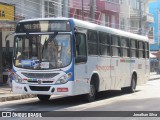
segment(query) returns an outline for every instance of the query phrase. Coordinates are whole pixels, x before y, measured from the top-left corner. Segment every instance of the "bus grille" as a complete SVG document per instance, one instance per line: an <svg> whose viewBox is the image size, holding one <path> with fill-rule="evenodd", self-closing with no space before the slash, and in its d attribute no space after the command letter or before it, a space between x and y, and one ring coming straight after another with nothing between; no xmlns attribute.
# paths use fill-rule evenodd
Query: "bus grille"
<svg viewBox="0 0 160 120"><path fill-rule="evenodd" d="M42 81L42 83L53 83L55 81ZM38 81L27 81L30 83L38 83Z"/></svg>
<svg viewBox="0 0 160 120"><path fill-rule="evenodd" d="M48 86L30 86L30 89L33 91L49 91L50 87Z"/></svg>
<svg viewBox="0 0 160 120"><path fill-rule="evenodd" d="M28 78L52 78L58 75L60 73L21 73Z"/></svg>

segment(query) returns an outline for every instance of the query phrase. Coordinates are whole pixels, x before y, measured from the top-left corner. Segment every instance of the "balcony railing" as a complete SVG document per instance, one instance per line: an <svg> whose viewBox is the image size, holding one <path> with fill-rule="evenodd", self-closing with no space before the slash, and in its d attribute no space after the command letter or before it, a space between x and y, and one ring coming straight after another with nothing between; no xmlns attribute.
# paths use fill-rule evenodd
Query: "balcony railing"
<svg viewBox="0 0 160 120"><path fill-rule="evenodd" d="M154 23L154 18L153 14L148 13L144 15L142 20L150 23Z"/></svg>
<svg viewBox="0 0 160 120"><path fill-rule="evenodd" d="M70 6L71 8L82 9L82 0L71 0L70 2ZM90 7L90 0L83 0L83 9L89 11Z"/></svg>
<svg viewBox="0 0 160 120"><path fill-rule="evenodd" d="M99 11L107 11L118 12L119 14L120 10L120 4L118 3L109 2L104 0L105 1L100 0L96 0L97 8Z"/></svg>
<svg viewBox="0 0 160 120"><path fill-rule="evenodd" d="M141 18L140 13L141 12L137 9L130 9L130 19L140 19Z"/></svg>

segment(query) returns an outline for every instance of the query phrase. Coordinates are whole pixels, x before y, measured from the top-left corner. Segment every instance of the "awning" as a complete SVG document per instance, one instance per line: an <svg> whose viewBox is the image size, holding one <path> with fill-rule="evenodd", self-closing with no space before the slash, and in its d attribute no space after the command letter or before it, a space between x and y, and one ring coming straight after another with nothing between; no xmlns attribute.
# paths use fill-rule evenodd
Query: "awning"
<svg viewBox="0 0 160 120"><path fill-rule="evenodd" d="M156 56L151 53L150 54L150 58L156 58Z"/></svg>

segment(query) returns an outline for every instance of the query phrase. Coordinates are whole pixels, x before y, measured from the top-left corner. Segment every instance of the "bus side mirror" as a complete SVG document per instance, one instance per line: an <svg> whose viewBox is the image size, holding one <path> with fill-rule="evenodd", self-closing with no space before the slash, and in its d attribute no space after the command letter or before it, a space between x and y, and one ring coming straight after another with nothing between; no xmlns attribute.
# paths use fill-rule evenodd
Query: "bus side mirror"
<svg viewBox="0 0 160 120"><path fill-rule="evenodd" d="M76 46L79 46L81 43L81 34L77 32L75 32L75 38Z"/></svg>
<svg viewBox="0 0 160 120"><path fill-rule="evenodd" d="M10 42L9 40L6 40L6 53L7 57L9 54Z"/></svg>
<svg viewBox="0 0 160 120"><path fill-rule="evenodd" d="M75 43L76 41L75 46L75 63L82 63L87 62L87 48L86 39L86 35L84 33L80 33L76 32L75 35Z"/></svg>

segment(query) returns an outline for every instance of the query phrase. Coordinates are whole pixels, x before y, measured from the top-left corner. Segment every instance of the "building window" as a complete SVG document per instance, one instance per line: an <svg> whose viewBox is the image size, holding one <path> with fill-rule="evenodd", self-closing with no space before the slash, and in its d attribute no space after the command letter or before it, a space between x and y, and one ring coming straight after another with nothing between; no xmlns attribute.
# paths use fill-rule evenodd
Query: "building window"
<svg viewBox="0 0 160 120"><path fill-rule="evenodd" d="M57 1L55 0L51 0L49 1L47 0L45 1L44 2L45 8L44 6L45 10L45 17L55 17L56 15L56 13L58 12L58 8L55 7L58 6ZM56 12L56 8L57 10Z"/></svg>
<svg viewBox="0 0 160 120"><path fill-rule="evenodd" d="M125 19L123 18L121 18L120 26L121 30L125 30Z"/></svg>
<svg viewBox="0 0 160 120"><path fill-rule="evenodd" d="M109 26L109 16L107 15L105 15L105 26Z"/></svg>
<svg viewBox="0 0 160 120"><path fill-rule="evenodd" d="M119 3L119 0L106 0L106 1L114 3Z"/></svg>
<svg viewBox="0 0 160 120"><path fill-rule="evenodd" d="M116 18L113 14L111 17L111 22L112 20L111 25L111 27L114 28L116 27Z"/></svg>
<svg viewBox="0 0 160 120"><path fill-rule="evenodd" d="M124 0L120 0L120 4L123 4L124 2Z"/></svg>

